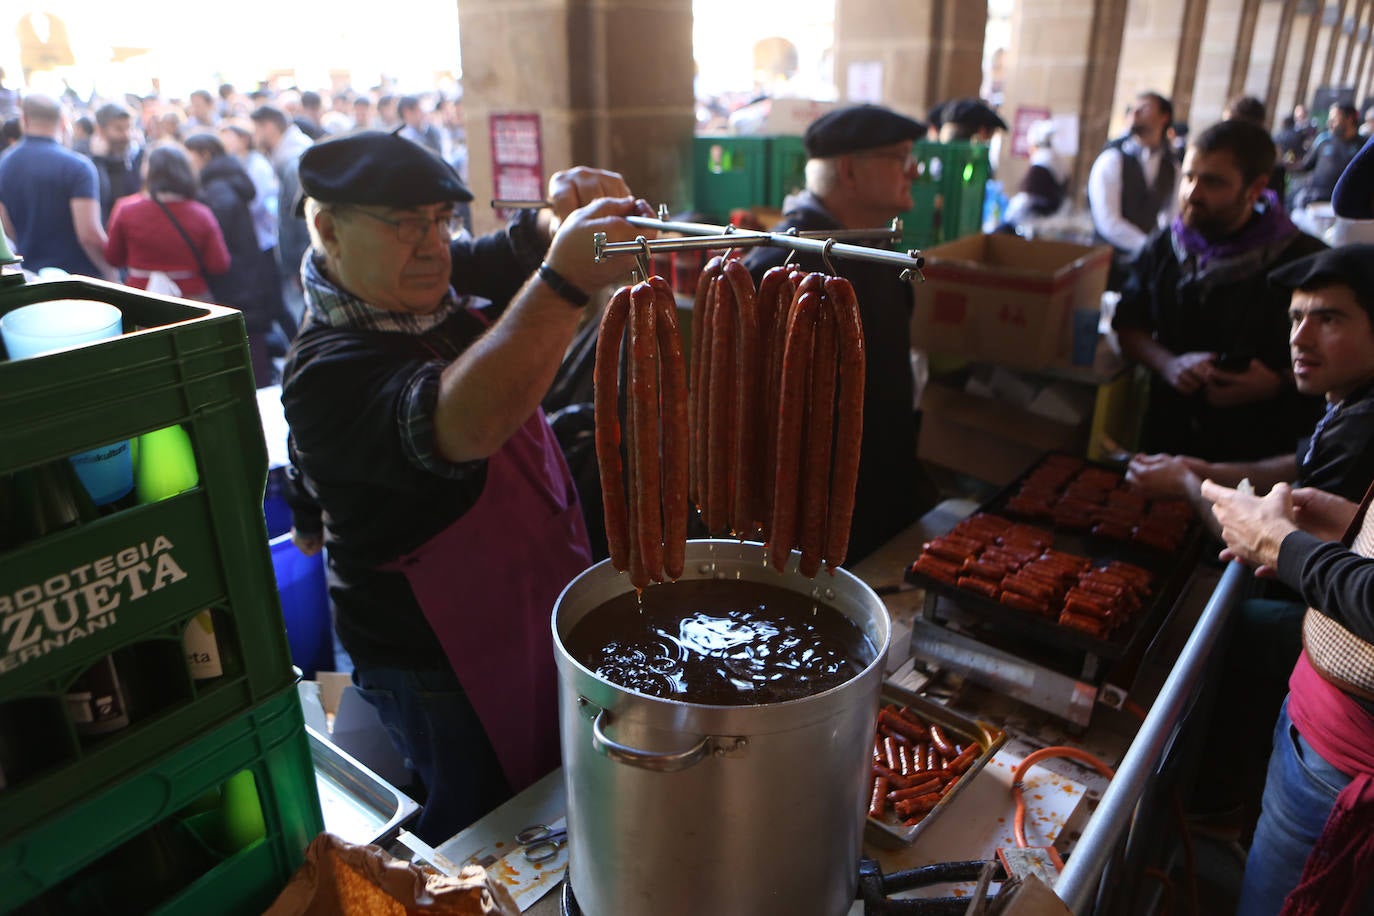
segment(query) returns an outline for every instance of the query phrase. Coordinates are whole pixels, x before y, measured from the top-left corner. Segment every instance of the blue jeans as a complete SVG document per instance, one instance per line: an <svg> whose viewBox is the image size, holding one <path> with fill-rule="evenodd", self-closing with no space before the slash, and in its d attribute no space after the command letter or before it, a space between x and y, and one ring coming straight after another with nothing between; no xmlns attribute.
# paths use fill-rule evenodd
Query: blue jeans
<svg viewBox="0 0 1374 916"><path fill-rule="evenodd" d="M362 696L375 708L395 747L422 781L428 793L413 832L432 846L441 844L504 801L512 794L491 744L478 717L455 675L450 671L412 671L388 668L356 668L352 677Z"/></svg>
<svg viewBox="0 0 1374 916"><path fill-rule="evenodd" d="M1288 700L1285 698L1274 733L1274 740L1262 802L1262 811L1247 860L1237 916L1272 916L1279 912L1288 893L1298 884L1309 853L1324 827L1338 794L1353 779L1324 760L1298 732L1287 712Z"/></svg>

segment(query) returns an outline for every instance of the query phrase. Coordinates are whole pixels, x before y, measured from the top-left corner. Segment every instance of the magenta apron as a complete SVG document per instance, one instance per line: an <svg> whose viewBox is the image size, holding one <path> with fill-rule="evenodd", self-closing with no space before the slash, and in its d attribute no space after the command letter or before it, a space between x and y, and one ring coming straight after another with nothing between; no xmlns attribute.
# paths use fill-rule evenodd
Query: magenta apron
<svg viewBox="0 0 1374 916"><path fill-rule="evenodd" d="M559 765L557 678L551 631L552 610L565 584L591 564L590 550L576 492L559 446L541 410L537 410L487 463L487 479L478 501L462 517L414 551L382 568L402 571L485 728L512 789L518 792Z"/></svg>

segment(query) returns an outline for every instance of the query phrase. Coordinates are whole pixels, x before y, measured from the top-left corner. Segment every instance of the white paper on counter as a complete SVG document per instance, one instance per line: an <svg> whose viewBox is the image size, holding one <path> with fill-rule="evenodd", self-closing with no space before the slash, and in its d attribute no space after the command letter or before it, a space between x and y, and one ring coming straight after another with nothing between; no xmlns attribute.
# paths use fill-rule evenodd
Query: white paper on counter
<svg viewBox="0 0 1374 916"><path fill-rule="evenodd" d="M567 866L567 846L560 847L557 857L536 865L523 859L523 851L514 840L516 833L533 825L561 826L565 824L566 806L563 773L561 768L552 772L477 822L435 848L437 853L459 868L471 862L483 866L510 891L521 911L525 912L560 883Z"/></svg>

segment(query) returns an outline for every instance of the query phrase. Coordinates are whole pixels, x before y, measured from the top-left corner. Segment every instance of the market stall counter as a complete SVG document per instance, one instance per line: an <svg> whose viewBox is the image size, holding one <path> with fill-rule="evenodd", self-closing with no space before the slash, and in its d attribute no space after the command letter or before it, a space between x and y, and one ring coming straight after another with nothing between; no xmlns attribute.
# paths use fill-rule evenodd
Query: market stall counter
<svg viewBox="0 0 1374 916"><path fill-rule="evenodd" d="M905 574L926 543L947 532L978 509L972 501L952 500L941 504L862 563L852 571L881 597L891 618L891 649L886 662L883 703L914 696L953 717L950 734L974 722L988 735L969 753L980 761L959 791L951 794L917 831L870 823L862 853L884 875L944 863L987 861L1016 858L1016 807L1012 791L1015 771L1028 754L1046 747L1066 745L1087 751L1113 767L1122 761L1141 720L1113 706L1149 705L1193 627L1217 576L1205 568L1182 588L1157 636L1128 672L1114 668L1112 674L1133 679L1100 692L1109 705L1098 704L1087 728L963 677L926 669L924 660L912 657L913 632L931 624L923 618L927 597ZM523 912L543 916L572 912L561 891L567 862L565 778L560 769L433 850L407 833L401 838L421 858L445 870L471 862L483 864L511 889ZM1062 759L1049 759L1028 768L1023 777L1025 845L1055 850L1017 858L1020 867L1053 877L1053 857L1068 855L1109 783L1090 767ZM893 897L967 898L975 890L977 874L962 866L944 869L944 876L958 879L904 890ZM867 916L878 911L856 899L851 916ZM616 856L634 855L631 849L616 849Z"/></svg>

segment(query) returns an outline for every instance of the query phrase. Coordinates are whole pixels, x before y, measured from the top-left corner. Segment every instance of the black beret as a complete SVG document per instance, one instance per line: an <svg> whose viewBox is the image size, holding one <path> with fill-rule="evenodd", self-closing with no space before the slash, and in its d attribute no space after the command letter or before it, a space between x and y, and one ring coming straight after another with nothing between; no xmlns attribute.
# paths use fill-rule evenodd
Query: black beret
<svg viewBox="0 0 1374 916"><path fill-rule="evenodd" d="M1327 249L1294 261L1269 273L1269 282L1278 288L1311 290L1337 283L1345 285L1353 289L1360 304L1374 317L1374 244L1352 244L1336 248Z"/></svg>
<svg viewBox="0 0 1374 916"><path fill-rule="evenodd" d="M1374 219L1374 151L1374 138L1371 138L1348 164L1339 179L1332 194L1331 202L1336 215L1350 219L1365 220Z"/></svg>
<svg viewBox="0 0 1374 916"><path fill-rule="evenodd" d="M303 215L304 197L310 197L325 202L406 208L444 202L460 203L473 200L473 196L454 168L427 148L389 132L366 131L320 141L307 149L301 156L299 167L301 198L297 205L297 215Z"/></svg>
<svg viewBox="0 0 1374 916"><path fill-rule="evenodd" d="M974 98L964 98L946 102L941 106L940 113L942 124L955 124L974 129L987 128L993 130L1007 130L1007 124L1000 116L981 100Z"/></svg>
<svg viewBox="0 0 1374 916"><path fill-rule="evenodd" d="M824 158L871 149L907 140L915 140L924 137L926 128L922 123L880 106L862 105L842 108L830 112L817 119L808 126L803 136L804 149L809 158Z"/></svg>

